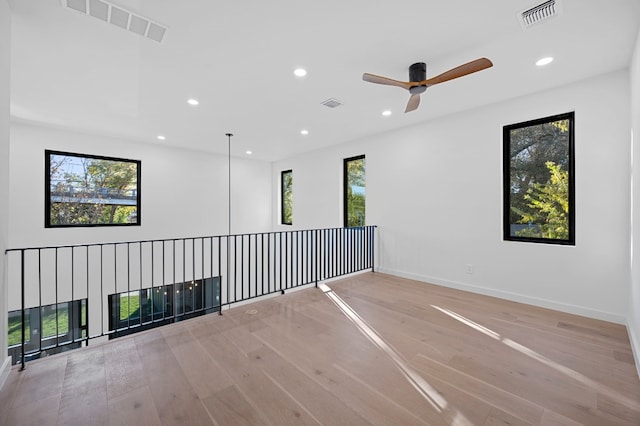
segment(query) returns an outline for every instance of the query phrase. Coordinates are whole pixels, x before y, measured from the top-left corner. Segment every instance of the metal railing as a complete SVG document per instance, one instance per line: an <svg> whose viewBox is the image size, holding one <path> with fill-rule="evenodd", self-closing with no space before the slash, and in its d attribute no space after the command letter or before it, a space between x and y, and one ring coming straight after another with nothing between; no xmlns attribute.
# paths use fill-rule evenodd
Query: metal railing
<svg viewBox="0 0 640 426"><path fill-rule="evenodd" d="M111 338L211 312L222 312L222 308L237 303L352 273L374 268L375 226L336 228L137 241L10 249L5 254L7 264L9 296L9 351L14 363L21 362L24 369L25 362L42 354L53 353L78 347L92 339L105 336Z"/></svg>

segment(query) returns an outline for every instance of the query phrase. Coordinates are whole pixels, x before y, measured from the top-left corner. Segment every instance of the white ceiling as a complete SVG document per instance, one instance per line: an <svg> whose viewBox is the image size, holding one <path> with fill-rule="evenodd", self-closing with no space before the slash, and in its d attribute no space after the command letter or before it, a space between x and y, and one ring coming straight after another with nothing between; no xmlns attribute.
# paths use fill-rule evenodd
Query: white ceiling
<svg viewBox="0 0 640 426"><path fill-rule="evenodd" d="M544 0L467 0L445 1L423 0L114 0L110 2L169 27L162 44L64 7L62 0L8 0L12 12L11 113L15 120L40 123L89 133L222 153L227 153L227 132L233 133L233 155L244 156L247 149L253 151L252 158L272 161L299 153L364 137L460 111L531 93L596 75L628 67L640 23L640 0L562 0L563 15L524 31L516 15ZM409 94L400 88L362 82L362 72L408 81L408 66L415 62L426 62L428 78L481 56L491 59L495 67L427 89L418 111L403 113ZM556 60L542 69L533 65L538 58L550 55ZM345 104L332 110L320 103L332 97ZM294 77L292 70L301 66L309 71L305 78ZM195 108L185 102L192 96L201 103ZM380 115L385 108L394 111L388 118ZM299 135L302 128L310 130L308 136ZM165 142L155 139L160 134L167 136Z"/></svg>

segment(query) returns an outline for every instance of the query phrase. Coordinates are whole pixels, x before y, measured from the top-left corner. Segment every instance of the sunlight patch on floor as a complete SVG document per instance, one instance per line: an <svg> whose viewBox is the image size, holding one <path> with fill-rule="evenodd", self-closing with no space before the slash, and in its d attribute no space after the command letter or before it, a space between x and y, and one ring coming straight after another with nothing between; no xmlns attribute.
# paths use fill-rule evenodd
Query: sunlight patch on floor
<svg viewBox="0 0 640 426"><path fill-rule="evenodd" d="M499 341L508 347L517 351L587 386L624 404L633 410L640 411L640 403L625 396L578 372L558 363L527 347L508 338L502 336L498 333L471 320L451 310L433 305L429 305L433 308L469 327L495 340Z"/></svg>
<svg viewBox="0 0 640 426"><path fill-rule="evenodd" d="M390 345L345 302L325 284L319 284L319 287L329 298L358 329L376 346L392 360L409 382L438 413L443 413L443 411L453 411L448 406L447 402L438 391L434 388L415 371L411 368L400 354ZM453 425L465 426L474 424L458 411L453 412Z"/></svg>

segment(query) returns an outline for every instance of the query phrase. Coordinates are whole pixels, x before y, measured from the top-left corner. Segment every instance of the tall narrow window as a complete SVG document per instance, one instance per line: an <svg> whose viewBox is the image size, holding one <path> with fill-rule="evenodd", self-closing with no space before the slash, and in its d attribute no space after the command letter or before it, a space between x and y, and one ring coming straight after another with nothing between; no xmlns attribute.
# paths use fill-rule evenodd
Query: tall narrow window
<svg viewBox="0 0 640 426"><path fill-rule="evenodd" d="M574 203L574 112L563 114L503 127L503 188L504 194L503 231L505 240L575 245Z"/></svg>
<svg viewBox="0 0 640 426"><path fill-rule="evenodd" d="M344 219L345 227L365 226L365 196L366 168L365 155L344 159Z"/></svg>
<svg viewBox="0 0 640 426"><path fill-rule="evenodd" d="M292 170L281 171L281 223L285 225L292 225Z"/></svg>

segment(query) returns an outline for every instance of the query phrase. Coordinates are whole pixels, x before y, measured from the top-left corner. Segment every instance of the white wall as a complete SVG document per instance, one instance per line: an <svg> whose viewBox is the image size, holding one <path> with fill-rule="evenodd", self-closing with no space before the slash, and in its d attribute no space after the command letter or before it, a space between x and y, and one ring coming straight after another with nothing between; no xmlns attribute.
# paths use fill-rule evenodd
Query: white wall
<svg viewBox="0 0 640 426"><path fill-rule="evenodd" d="M633 201L632 226L632 276L629 295L629 311L627 323L638 370L640 373L640 32L639 32L630 71L631 87L631 125L633 138L632 175L632 190L631 197Z"/></svg>
<svg viewBox="0 0 640 426"><path fill-rule="evenodd" d="M280 170L293 168L293 221L295 227L342 226L342 158L365 153L367 172L367 223L379 226L379 271L624 323L627 310L629 269L630 164L628 71L620 71L545 92L466 112L275 163L272 172L275 201ZM572 247L502 241L502 126L569 111L576 111L576 245ZM473 274L466 274L467 264L473 265ZM279 221L274 209L274 223Z"/></svg>
<svg viewBox="0 0 640 426"><path fill-rule="evenodd" d="M8 241L11 248L114 241L124 241L227 234L228 228L228 157L65 131L12 122L11 131L11 181L10 216L11 230ZM142 173L141 194L141 227L44 228L44 149L49 149L141 160ZM232 158L232 233L269 231L271 227L271 197L270 163Z"/></svg>
<svg viewBox="0 0 640 426"><path fill-rule="evenodd" d="M8 371L7 354L7 282L5 276L5 257L4 253L8 243L9 189L9 141L10 69L10 55L11 25L10 12L8 4L5 0L0 0L0 254L3 258L0 262L0 388L2 387L4 374Z"/></svg>

